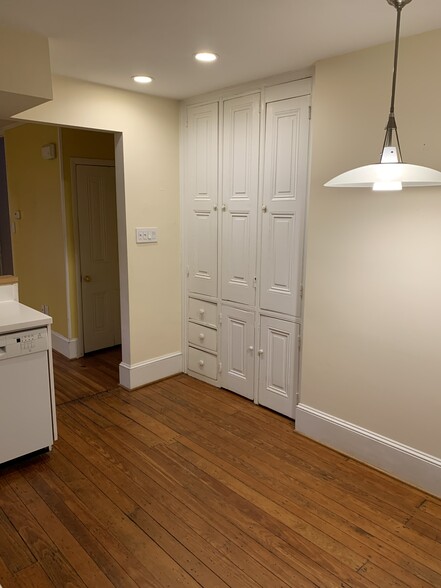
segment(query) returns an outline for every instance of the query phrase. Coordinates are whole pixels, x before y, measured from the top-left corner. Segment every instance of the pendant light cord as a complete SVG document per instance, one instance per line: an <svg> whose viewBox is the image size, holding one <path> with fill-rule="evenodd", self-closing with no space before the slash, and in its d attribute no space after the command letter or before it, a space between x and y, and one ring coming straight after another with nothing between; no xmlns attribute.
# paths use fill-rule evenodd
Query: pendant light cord
<svg viewBox="0 0 441 588"><path fill-rule="evenodd" d="M385 147L391 146L394 131L395 133L397 144L397 148L399 161L402 161L401 150L395 118L395 102L396 86L398 62L399 44L401 21L401 13L404 3L388 0L389 3L396 7L397 12L396 29L395 40L394 59L392 83L391 99L389 117L386 127L386 131L382 153L383 153Z"/></svg>
<svg viewBox="0 0 441 588"><path fill-rule="evenodd" d="M390 114L394 114L395 103L396 85L397 73L398 61L399 43L401 20L401 16L402 6L398 4L397 9L396 34L395 39L394 62L393 71L392 90L391 97Z"/></svg>

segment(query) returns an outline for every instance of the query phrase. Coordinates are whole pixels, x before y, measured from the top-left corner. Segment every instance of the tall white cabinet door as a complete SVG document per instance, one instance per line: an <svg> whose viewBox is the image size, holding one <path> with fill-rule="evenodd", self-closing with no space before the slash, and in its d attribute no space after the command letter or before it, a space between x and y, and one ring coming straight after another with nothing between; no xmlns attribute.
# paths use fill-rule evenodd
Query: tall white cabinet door
<svg viewBox="0 0 441 588"><path fill-rule="evenodd" d="M218 237L217 233L218 169L218 103L188 107L187 152L186 178L188 205L190 217L188 223L188 292L217 297L217 251Z"/></svg>
<svg viewBox="0 0 441 588"><path fill-rule="evenodd" d="M265 153L262 219L262 241L261 284L260 299L262 308L295 316L300 316L300 293L303 249L303 233L307 183L307 172L309 125L309 112L310 96L305 96L267 103L266 118Z"/></svg>
<svg viewBox="0 0 441 588"><path fill-rule="evenodd" d="M235 392L251 400L254 396L254 359L255 355L254 332L254 313L224 306L222 308L222 329L221 344L222 362L221 383L222 387Z"/></svg>
<svg viewBox="0 0 441 588"><path fill-rule="evenodd" d="M261 317L261 343L259 353L260 360L259 375L259 404L292 418L295 418L297 382L298 348L299 325L294 323L268 317Z"/></svg>
<svg viewBox="0 0 441 588"><path fill-rule="evenodd" d="M257 227L258 173L259 155L259 110L260 94L254 94L224 101L222 199L222 233L223 237L222 256L222 299L250 305L255 304L256 249Z"/></svg>

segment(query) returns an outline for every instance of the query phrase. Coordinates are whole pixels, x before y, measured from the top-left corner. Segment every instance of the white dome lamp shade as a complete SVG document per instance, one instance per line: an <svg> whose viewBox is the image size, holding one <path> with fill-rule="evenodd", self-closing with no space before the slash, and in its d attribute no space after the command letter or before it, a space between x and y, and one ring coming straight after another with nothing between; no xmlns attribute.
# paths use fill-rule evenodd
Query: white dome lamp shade
<svg viewBox="0 0 441 588"><path fill-rule="evenodd" d="M427 167L404 163L402 157L394 111L397 71L401 12L404 6L413 0L387 0L388 3L396 8L397 14L392 90L390 110L385 135L380 163L363 166L348 171L337 176L325 184L326 187L351 188L370 188L375 191L396 191L401 190L405 187L421 187L441 185L441 172Z"/></svg>

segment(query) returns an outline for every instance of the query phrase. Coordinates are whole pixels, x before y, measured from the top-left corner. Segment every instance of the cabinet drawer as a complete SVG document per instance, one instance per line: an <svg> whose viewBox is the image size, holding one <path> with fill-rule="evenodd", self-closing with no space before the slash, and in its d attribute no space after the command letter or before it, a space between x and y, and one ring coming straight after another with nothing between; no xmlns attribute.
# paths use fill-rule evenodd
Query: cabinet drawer
<svg viewBox="0 0 441 588"><path fill-rule="evenodd" d="M197 299L189 298L189 319L200 322L217 327L217 306L216 304Z"/></svg>
<svg viewBox="0 0 441 588"><path fill-rule="evenodd" d="M190 347L189 346L188 361L188 369L199 374L203 375L207 377L215 380L217 377L217 356L214 356L206 352Z"/></svg>
<svg viewBox="0 0 441 588"><path fill-rule="evenodd" d="M193 323L189 323L188 328L188 340L190 344L205 348L217 352L217 331L211 328L200 325Z"/></svg>

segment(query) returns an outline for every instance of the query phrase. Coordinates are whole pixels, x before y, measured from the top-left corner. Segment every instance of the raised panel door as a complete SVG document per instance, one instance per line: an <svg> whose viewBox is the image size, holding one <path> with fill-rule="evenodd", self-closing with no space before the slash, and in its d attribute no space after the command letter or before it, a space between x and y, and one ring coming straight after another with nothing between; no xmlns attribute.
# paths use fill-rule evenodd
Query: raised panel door
<svg viewBox="0 0 441 588"><path fill-rule="evenodd" d="M188 223L188 288L189 292L217 297L217 258L218 236L217 206L218 196L218 103L188 107L187 114L187 154L186 179L189 216Z"/></svg>
<svg viewBox="0 0 441 588"><path fill-rule="evenodd" d="M256 249L259 147L259 112L260 94L254 94L224 101L223 138L222 208L222 299L250 305L255 304Z"/></svg>
<svg viewBox="0 0 441 588"><path fill-rule="evenodd" d="M259 404L292 418L295 418L297 386L298 347L299 325L294 323L269 317L261 317L261 342L259 352Z"/></svg>
<svg viewBox="0 0 441 588"><path fill-rule="evenodd" d="M266 118L264 175L263 188L261 277L260 302L261 308L295 316L300 316L300 295L303 249L304 221L307 186L308 138L309 134L309 95L267 103Z"/></svg>
<svg viewBox="0 0 441 588"><path fill-rule="evenodd" d="M222 362L221 383L222 387L235 392L251 400L254 396L254 360L255 356L254 341L254 313L226 306L222 306L221 344Z"/></svg>
<svg viewBox="0 0 441 588"><path fill-rule="evenodd" d="M81 291L84 353L116 345L121 342L120 304L116 199L115 176L114 167L94 165L76 165L76 174L80 260L81 270Z"/></svg>

